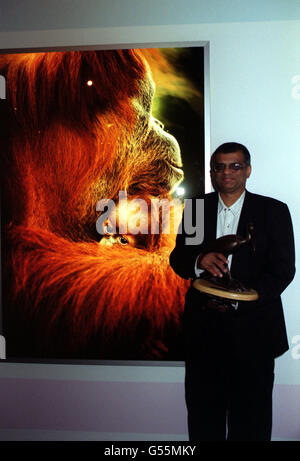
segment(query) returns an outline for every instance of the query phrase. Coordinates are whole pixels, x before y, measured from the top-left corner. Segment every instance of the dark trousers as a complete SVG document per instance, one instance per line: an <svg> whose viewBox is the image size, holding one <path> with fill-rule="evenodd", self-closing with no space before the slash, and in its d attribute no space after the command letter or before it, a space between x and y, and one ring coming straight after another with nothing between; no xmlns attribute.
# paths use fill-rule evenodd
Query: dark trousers
<svg viewBox="0 0 300 461"><path fill-rule="evenodd" d="M186 355L186 376L185 385L189 435L190 441L267 441L271 440L272 418L272 396L274 377L274 359L257 354L252 355L246 352L238 330L239 322L239 314L204 311L196 307L187 306L185 314L184 324Z"/></svg>

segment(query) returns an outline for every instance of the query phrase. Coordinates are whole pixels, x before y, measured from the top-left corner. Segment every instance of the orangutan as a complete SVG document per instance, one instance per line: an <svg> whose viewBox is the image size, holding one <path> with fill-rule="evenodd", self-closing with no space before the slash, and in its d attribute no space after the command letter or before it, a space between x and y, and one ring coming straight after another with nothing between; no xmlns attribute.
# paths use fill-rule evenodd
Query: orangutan
<svg viewBox="0 0 300 461"><path fill-rule="evenodd" d="M0 56L0 74L5 76L8 128L1 136L2 210L4 267L3 274L4 332L8 357L25 357L53 359L181 359L180 329L187 281L180 279L169 266L169 255L174 246L176 233L127 235L111 233L102 236L97 232L96 223L101 213L96 209L100 199L118 200L119 191L125 191L129 199L142 196L148 204L151 198L168 198L173 189L182 179L182 163L178 143L151 114L154 86L149 65L142 50L113 50L33 53L4 55Z"/></svg>

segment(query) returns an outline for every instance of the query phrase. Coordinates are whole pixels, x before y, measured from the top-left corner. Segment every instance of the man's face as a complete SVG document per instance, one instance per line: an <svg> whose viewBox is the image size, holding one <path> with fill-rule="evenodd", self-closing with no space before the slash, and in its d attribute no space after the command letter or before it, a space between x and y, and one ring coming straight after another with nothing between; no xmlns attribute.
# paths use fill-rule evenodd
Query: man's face
<svg viewBox="0 0 300 461"><path fill-rule="evenodd" d="M216 170L211 172L213 183L218 192L229 193L235 193L240 192L242 193L245 188L247 178L250 176L251 170L251 166L246 166L244 158L244 154L240 151L235 152L226 154L220 153L216 155L216 160L215 162ZM242 167L239 169L233 169L228 166L238 164Z"/></svg>

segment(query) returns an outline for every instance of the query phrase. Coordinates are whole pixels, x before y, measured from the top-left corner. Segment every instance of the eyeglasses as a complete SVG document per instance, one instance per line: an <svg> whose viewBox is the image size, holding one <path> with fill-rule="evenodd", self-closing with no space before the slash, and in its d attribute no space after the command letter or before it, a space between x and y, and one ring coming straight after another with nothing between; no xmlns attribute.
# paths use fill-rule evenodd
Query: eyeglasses
<svg viewBox="0 0 300 461"><path fill-rule="evenodd" d="M239 163L233 163L227 164L221 163L217 163L213 165L212 169L215 173L219 173L224 172L227 166L228 166L229 170L233 172L236 172L244 168L246 168L247 165Z"/></svg>

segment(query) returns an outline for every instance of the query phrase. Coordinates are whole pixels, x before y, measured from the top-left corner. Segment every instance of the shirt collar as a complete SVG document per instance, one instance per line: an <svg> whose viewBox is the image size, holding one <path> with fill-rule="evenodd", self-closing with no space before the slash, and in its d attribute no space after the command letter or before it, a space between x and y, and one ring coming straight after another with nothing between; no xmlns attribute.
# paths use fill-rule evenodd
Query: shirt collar
<svg viewBox="0 0 300 461"><path fill-rule="evenodd" d="M229 210L235 215L236 215L240 212L243 205L244 200L245 196L245 190L241 195L230 207L226 207L226 206L222 200L220 194L218 194L219 199L218 204L218 214L225 210Z"/></svg>

